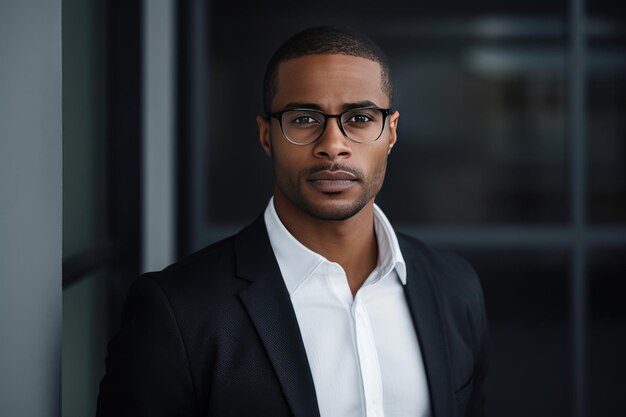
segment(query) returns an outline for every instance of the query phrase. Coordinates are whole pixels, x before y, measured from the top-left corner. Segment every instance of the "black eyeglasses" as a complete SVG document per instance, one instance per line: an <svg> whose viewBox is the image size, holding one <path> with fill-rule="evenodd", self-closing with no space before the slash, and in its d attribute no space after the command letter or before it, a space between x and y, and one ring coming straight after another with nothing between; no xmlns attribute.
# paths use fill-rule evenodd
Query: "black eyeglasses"
<svg viewBox="0 0 626 417"><path fill-rule="evenodd" d="M272 117L278 120L283 134L287 140L296 145L306 145L314 142L320 138L324 131L328 119L337 118L339 127L344 136L353 142L362 143L369 143L374 142L380 138L384 129L385 121L391 110L372 107L350 109L335 115L326 114L319 110L302 108L290 109L268 114L268 118Z"/></svg>

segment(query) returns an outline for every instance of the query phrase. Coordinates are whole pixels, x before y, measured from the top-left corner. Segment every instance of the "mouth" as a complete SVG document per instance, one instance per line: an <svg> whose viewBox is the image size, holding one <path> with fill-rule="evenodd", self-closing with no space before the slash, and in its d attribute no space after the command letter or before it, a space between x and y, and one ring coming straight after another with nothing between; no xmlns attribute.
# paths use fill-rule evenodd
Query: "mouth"
<svg viewBox="0 0 626 417"><path fill-rule="evenodd" d="M307 182L320 192L325 193L338 193L346 190L358 184L359 180L354 174L346 171L331 171L325 170L316 172L307 178Z"/></svg>

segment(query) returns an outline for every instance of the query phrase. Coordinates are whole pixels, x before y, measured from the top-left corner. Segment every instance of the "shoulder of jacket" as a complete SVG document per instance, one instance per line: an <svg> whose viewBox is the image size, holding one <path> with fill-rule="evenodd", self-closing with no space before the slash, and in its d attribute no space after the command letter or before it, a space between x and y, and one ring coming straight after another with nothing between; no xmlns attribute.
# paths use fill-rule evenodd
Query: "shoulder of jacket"
<svg viewBox="0 0 626 417"><path fill-rule="evenodd" d="M150 285L140 281L149 281L160 289L173 305L190 303L194 300L216 301L234 295L241 287L242 283L235 278L233 241L234 237L232 236L205 247L191 254L184 257L160 271L147 272L137 279L135 285Z"/></svg>
<svg viewBox="0 0 626 417"><path fill-rule="evenodd" d="M426 270L442 295L454 295L482 303L482 289L477 273L469 262L463 257L449 249L426 243L412 236L401 233L397 233L406 262L417 262L421 266L420 270Z"/></svg>

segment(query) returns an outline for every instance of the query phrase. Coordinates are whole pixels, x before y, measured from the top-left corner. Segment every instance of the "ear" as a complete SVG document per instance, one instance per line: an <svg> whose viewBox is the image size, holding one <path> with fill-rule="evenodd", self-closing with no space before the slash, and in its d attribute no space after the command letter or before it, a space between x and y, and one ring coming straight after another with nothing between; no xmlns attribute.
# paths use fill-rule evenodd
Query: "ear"
<svg viewBox="0 0 626 417"><path fill-rule="evenodd" d="M270 135L271 125L271 120L265 118L261 116L257 116L256 120L259 130L259 137L260 143L262 147L266 154L270 157L272 156L272 152Z"/></svg>
<svg viewBox="0 0 626 417"><path fill-rule="evenodd" d="M389 116L389 126L390 136L388 146L388 154L390 153L397 140L397 129L399 118L399 113L400 112L396 111Z"/></svg>

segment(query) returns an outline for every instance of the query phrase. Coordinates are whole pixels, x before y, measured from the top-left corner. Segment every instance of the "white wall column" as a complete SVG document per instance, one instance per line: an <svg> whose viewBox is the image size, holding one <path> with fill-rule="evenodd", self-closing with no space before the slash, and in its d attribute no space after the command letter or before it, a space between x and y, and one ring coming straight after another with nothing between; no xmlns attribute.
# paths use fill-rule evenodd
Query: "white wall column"
<svg viewBox="0 0 626 417"><path fill-rule="evenodd" d="M61 29L61 0L2 0L0 4L0 144L0 415L8 417L47 417L60 415L61 348L62 228L62 184Z"/></svg>

